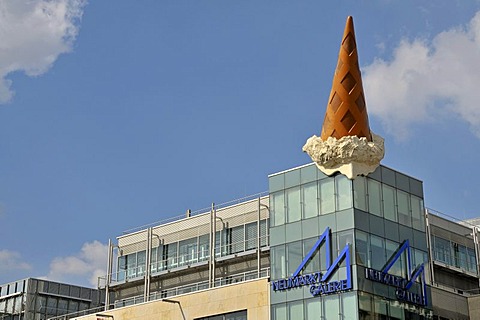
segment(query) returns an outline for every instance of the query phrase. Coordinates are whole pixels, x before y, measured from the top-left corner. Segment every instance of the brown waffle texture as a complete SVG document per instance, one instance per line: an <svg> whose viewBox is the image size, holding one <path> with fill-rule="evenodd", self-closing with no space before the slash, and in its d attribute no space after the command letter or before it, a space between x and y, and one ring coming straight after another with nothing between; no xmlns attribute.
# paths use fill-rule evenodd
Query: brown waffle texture
<svg viewBox="0 0 480 320"><path fill-rule="evenodd" d="M365 137L368 141L372 142L372 137L370 129L363 88L361 74L358 61L358 55L353 22L353 18L350 15L347 19L343 37L339 53L337 66L332 83L332 87L327 107L321 134L321 140L326 141L330 136L339 139L345 136L350 136Z"/></svg>

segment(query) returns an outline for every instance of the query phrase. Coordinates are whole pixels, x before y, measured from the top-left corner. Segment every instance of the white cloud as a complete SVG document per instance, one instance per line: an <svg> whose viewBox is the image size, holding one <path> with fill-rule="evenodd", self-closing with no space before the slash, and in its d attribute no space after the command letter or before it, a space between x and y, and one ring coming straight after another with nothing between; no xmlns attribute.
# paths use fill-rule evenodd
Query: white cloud
<svg viewBox="0 0 480 320"><path fill-rule="evenodd" d="M14 93L11 89L12 81L6 78L11 73L17 71L25 72L29 76L37 76L46 72L52 65L60 54L70 52L78 31L78 22L82 15L86 0L0 0L0 103L6 103L12 99Z"/></svg>
<svg viewBox="0 0 480 320"><path fill-rule="evenodd" d="M96 287L98 276L105 276L108 256L108 245L100 243L99 241L94 241L89 243L85 243L77 254L65 257L60 257L54 258L50 265L50 272L46 278L50 280L69 282L76 282L71 279L88 279L90 285Z"/></svg>
<svg viewBox="0 0 480 320"><path fill-rule="evenodd" d="M369 113L379 117L387 131L400 139L408 137L409 129L417 123L455 117L459 117L469 125L472 131L480 138L480 91L478 87L480 80L480 12L477 12L467 26L450 29L435 36L431 42L424 40L416 39L412 41L405 40L401 41L395 50L391 61L377 59L363 69L365 92Z"/></svg>
<svg viewBox="0 0 480 320"><path fill-rule="evenodd" d="M20 254L16 252L7 250L0 250L0 272L6 272L22 270L30 270L31 266L27 263L22 261Z"/></svg>

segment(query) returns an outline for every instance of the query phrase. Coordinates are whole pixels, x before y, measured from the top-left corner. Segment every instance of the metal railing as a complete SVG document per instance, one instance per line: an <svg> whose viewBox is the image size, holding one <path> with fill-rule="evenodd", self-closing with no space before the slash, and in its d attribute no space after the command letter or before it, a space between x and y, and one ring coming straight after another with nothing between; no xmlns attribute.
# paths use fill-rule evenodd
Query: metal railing
<svg viewBox="0 0 480 320"><path fill-rule="evenodd" d="M75 312L62 315L49 318L46 319L48 320L67 320L78 317L92 314L104 311L105 310L105 306L101 306L93 308Z"/></svg>
<svg viewBox="0 0 480 320"><path fill-rule="evenodd" d="M152 262L150 265L150 271L152 276L154 276L168 270L174 270L174 269L186 266L191 266L198 263L207 262L209 258L209 250L201 249L191 254L177 255L164 260ZM256 250L256 238L254 239L249 239L217 246L215 250L215 258L228 257L233 255ZM123 283L140 279L144 277L146 273L146 267L145 264L124 270L123 270L110 274L110 285L122 284ZM104 288L107 284L108 275L106 275L98 278L98 288ZM265 235L260 237L261 248L267 248L269 243L269 235Z"/></svg>
<svg viewBox="0 0 480 320"><path fill-rule="evenodd" d="M195 283L176 287L154 292L149 295L149 301L153 301L183 294L204 290L209 288L208 281L203 281ZM270 268L262 268L259 277L257 271L257 270L246 272L225 277L217 278L215 280L215 287L219 287L231 284L238 283L261 278L270 277ZM131 297L124 299L115 301L114 307L117 308L134 305L145 302L144 295L139 295L137 296Z"/></svg>
<svg viewBox="0 0 480 320"><path fill-rule="evenodd" d="M128 234L143 230L152 227L180 220L185 218L185 214L181 214L176 216L165 219L144 225L129 229L122 232L124 234ZM259 193L247 196L226 202L219 204L215 204L215 208L218 210L227 207L244 202L266 196L270 193L268 191L264 191ZM209 212L211 210L211 206L190 212L190 217L201 214Z"/></svg>
<svg viewBox="0 0 480 320"><path fill-rule="evenodd" d="M477 265L467 258L461 258L457 256L449 254L449 253L443 250L437 249L433 249L434 257L434 261L442 263L448 266L460 269L473 274L476 274L477 270Z"/></svg>

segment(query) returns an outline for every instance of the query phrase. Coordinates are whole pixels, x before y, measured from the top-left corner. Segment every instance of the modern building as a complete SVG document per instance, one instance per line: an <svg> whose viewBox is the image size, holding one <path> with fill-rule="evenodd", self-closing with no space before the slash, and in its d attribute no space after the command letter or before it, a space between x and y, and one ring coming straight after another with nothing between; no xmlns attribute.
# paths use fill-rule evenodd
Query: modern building
<svg viewBox="0 0 480 320"><path fill-rule="evenodd" d="M456 221L424 207L423 184L419 179L379 164L383 156L383 139L370 131L358 64L353 21L348 17L321 136L310 138L303 149L312 157L313 163L269 175L269 192L223 205L212 205L210 209L197 213L187 212L186 216L122 234L110 245L108 274L100 280L99 287L105 290L108 300L104 311L78 318L87 320L110 319L146 320L155 319L233 319L237 320L256 319L288 320L309 319L480 319L479 229L477 221Z"/></svg>
<svg viewBox="0 0 480 320"><path fill-rule="evenodd" d="M313 163L304 166L269 175L269 196L260 195L219 206L213 205L211 210L183 217L119 236L111 251L112 273L101 279L100 286L113 293L110 310L97 312L120 319L319 319L479 319L479 282L478 227L443 216L439 213L424 209L422 181L381 165L373 174L351 180L340 174L326 176ZM409 289L403 284L413 277L420 270ZM387 272L382 272L389 261L392 265ZM96 319L96 314L79 319ZM303 263L302 271L294 276Z"/></svg>
<svg viewBox="0 0 480 320"><path fill-rule="evenodd" d="M95 289L38 279L29 278L5 284L0 286L0 320L44 320L48 318L64 314L81 315L88 313L105 309L104 303L105 299L104 292Z"/></svg>

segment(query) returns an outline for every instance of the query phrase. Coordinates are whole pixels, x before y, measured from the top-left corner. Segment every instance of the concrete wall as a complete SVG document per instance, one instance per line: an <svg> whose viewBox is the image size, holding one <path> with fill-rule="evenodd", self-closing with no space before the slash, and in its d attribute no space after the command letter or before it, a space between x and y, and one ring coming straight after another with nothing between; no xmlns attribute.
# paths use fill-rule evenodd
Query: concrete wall
<svg viewBox="0 0 480 320"><path fill-rule="evenodd" d="M469 319L469 304L466 297L457 294L440 288L433 287L431 288L432 296L432 302L433 306L434 314L449 319L465 320L472 319L480 319L480 318L470 317Z"/></svg>
<svg viewBox="0 0 480 320"><path fill-rule="evenodd" d="M269 294L269 285L267 279L260 279L224 286L210 290L206 290L169 298L179 302L179 304L166 302L159 300L121 308L101 313L107 315L113 315L115 320L156 320L160 319L183 320L192 320L201 317L243 310L247 310L248 319L270 319ZM107 319L95 315L90 315L74 319L88 320Z"/></svg>
<svg viewBox="0 0 480 320"><path fill-rule="evenodd" d="M476 295L468 298L468 303L470 319L480 319L480 295Z"/></svg>

